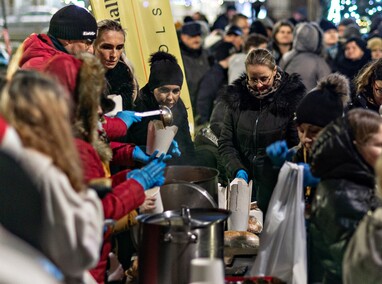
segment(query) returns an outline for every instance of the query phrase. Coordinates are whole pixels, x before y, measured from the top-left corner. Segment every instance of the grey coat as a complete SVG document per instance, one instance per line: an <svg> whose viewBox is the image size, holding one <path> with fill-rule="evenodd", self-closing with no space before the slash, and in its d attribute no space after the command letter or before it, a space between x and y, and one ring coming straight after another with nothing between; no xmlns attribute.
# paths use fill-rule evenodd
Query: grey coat
<svg viewBox="0 0 382 284"><path fill-rule="evenodd" d="M319 80L319 79L330 74L331 70L329 66L322 55L323 49L323 37L321 32L317 25L310 23L304 23L298 24L294 31L294 38L292 50L284 55L280 63L280 67L287 73L298 73L301 77L304 84L308 91L314 88Z"/></svg>

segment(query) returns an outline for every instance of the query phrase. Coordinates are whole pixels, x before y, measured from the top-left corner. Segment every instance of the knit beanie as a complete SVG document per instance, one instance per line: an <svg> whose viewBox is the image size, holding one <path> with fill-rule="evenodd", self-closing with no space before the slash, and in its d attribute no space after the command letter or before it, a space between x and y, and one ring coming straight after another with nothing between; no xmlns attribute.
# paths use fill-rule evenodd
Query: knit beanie
<svg viewBox="0 0 382 284"><path fill-rule="evenodd" d="M166 52L160 51L152 54L149 61L150 65L150 74L148 84L149 90L152 91L157 88L161 86L168 85L176 85L181 87L183 83L183 74L181 69L176 59L173 55Z"/></svg>
<svg viewBox="0 0 382 284"><path fill-rule="evenodd" d="M356 37L352 37L352 38L347 39L344 46L347 46L345 45L351 42L355 42L358 47L364 52L367 52L368 51L367 44L364 40L361 39Z"/></svg>
<svg viewBox="0 0 382 284"><path fill-rule="evenodd" d="M350 92L349 81L345 76L338 73L334 73L327 76L320 80L315 88L308 93L300 102L296 111L296 118L297 124L308 123L320 127L324 127L332 121L343 115L344 107L349 99Z"/></svg>
<svg viewBox="0 0 382 284"><path fill-rule="evenodd" d="M70 5L62 8L55 13L52 17L50 22L49 29L48 33L53 36L59 39L72 40L95 40L97 33L97 23L94 17L85 9L75 5Z"/></svg>
<svg viewBox="0 0 382 284"><path fill-rule="evenodd" d="M319 23L320 28L325 32L329 30L333 30L331 29L337 30L337 28L334 24L334 23L325 19L322 19Z"/></svg>

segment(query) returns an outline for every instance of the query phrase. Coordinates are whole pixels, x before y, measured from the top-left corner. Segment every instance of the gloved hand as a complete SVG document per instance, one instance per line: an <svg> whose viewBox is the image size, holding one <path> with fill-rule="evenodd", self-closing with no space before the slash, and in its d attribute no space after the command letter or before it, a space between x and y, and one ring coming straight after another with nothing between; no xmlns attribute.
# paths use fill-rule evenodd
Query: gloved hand
<svg viewBox="0 0 382 284"><path fill-rule="evenodd" d="M133 159L138 162L145 164L147 164L156 158L156 154L157 155L159 151L157 150L153 152L150 156L145 153L139 146L135 146L133 151L132 154Z"/></svg>
<svg viewBox="0 0 382 284"><path fill-rule="evenodd" d="M240 178L244 179L248 184L248 175L246 171L242 169L240 169L236 174L236 178Z"/></svg>
<svg viewBox="0 0 382 284"><path fill-rule="evenodd" d="M296 151L293 149L288 150L287 144L285 140L280 140L282 141L277 141L273 143L266 148L266 152L269 157L271 160L273 165L277 167L281 167L284 163L286 161L290 161Z"/></svg>
<svg viewBox="0 0 382 284"><path fill-rule="evenodd" d="M155 186L159 186L163 185L165 181L164 172L166 165L162 160L163 159L156 159L152 161L149 164L142 168L131 171L127 174L127 178L131 178L136 180L137 182L141 184L144 189L145 190L149 189Z"/></svg>
<svg viewBox="0 0 382 284"><path fill-rule="evenodd" d="M169 152L172 156L179 157L181 156L181 152L178 146L178 144L176 140L172 140L171 145L169 151Z"/></svg>
<svg viewBox="0 0 382 284"><path fill-rule="evenodd" d="M120 118L126 125L128 129L133 123L137 122L140 122L142 118L143 117L136 116L134 111L121 111L116 114L116 117Z"/></svg>
<svg viewBox="0 0 382 284"><path fill-rule="evenodd" d="M302 165L304 167L303 176L303 186L305 187L310 186L315 188L320 181L320 179L318 178L313 176L311 172L309 164L305 163L298 163L298 165Z"/></svg>
<svg viewBox="0 0 382 284"><path fill-rule="evenodd" d="M145 153L145 147L143 147L144 149L142 150L142 147L136 146L135 147L132 154L133 159L138 162L145 164L147 164L153 160L156 159L157 153L158 155L159 150L155 150L150 156ZM172 157L172 155L162 153L158 158L160 160L165 162L171 159Z"/></svg>

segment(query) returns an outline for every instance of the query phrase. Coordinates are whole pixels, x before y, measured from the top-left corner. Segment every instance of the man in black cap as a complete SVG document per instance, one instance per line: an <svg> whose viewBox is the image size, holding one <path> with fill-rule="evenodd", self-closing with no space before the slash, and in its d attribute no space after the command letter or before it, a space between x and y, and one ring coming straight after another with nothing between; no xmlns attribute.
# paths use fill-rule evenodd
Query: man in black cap
<svg viewBox="0 0 382 284"><path fill-rule="evenodd" d="M23 53L19 62L19 67L26 69L33 69L41 71L45 63L52 57L57 54L62 53L75 54L81 52L92 52L92 43L95 39L97 35L97 23L94 17L85 9L75 5L69 5L62 8L55 13L51 19L48 34L31 34L23 43Z"/></svg>
<svg viewBox="0 0 382 284"><path fill-rule="evenodd" d="M209 68L210 67L209 60L209 56L208 51L202 48L202 40L201 33L202 35L201 25L196 22L190 22L183 25L181 30L180 37L180 48L185 71L186 79L188 87L194 114L195 115L197 95L199 88L200 81Z"/></svg>

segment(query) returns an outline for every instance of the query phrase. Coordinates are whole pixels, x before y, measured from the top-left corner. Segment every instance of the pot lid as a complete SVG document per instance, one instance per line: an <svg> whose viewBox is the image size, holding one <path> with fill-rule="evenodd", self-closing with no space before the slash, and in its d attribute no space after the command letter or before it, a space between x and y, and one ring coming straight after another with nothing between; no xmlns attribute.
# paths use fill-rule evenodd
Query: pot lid
<svg viewBox="0 0 382 284"><path fill-rule="evenodd" d="M204 227L220 222L225 221L229 216L231 212L227 210L213 208L209 209L203 208L191 208L185 207L180 210L166 211L162 213L151 215L142 215L137 217L138 221L145 223L158 225L162 226L181 227L186 225L192 228L197 228Z"/></svg>

